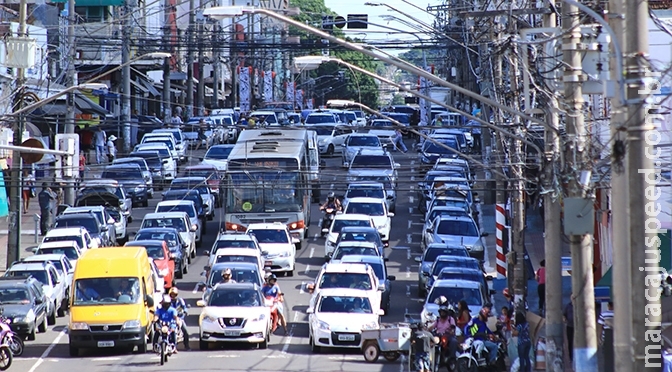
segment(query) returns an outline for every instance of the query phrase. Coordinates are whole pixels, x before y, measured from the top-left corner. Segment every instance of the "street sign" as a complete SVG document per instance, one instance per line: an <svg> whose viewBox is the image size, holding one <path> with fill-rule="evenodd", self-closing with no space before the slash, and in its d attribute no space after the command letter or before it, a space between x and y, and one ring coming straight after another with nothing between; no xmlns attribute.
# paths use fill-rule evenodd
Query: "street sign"
<svg viewBox="0 0 672 372"><path fill-rule="evenodd" d="M322 29L329 30L333 30L334 18L333 16L322 16Z"/></svg>
<svg viewBox="0 0 672 372"><path fill-rule="evenodd" d="M43 158L44 154L35 153L21 152L20 156L25 164L33 164L39 162ZM35 138L30 138L20 144L21 146L39 149L44 149L45 147L42 141Z"/></svg>
<svg viewBox="0 0 672 372"><path fill-rule="evenodd" d="M340 16L336 16L334 19L334 26L335 26L340 29L344 28L346 25L346 20L344 17Z"/></svg>
<svg viewBox="0 0 672 372"><path fill-rule="evenodd" d="M348 23L348 29L367 29L368 27L368 15L366 14L349 14L347 15Z"/></svg>
<svg viewBox="0 0 672 372"><path fill-rule="evenodd" d="M563 257L561 258L562 270L565 271L571 271L572 269L572 261L571 257Z"/></svg>

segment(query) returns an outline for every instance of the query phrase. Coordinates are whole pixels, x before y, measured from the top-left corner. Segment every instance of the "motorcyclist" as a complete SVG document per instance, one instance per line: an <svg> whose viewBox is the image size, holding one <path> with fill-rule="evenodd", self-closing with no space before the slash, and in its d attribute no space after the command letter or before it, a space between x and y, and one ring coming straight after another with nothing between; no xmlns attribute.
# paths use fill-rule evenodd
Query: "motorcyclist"
<svg viewBox="0 0 672 372"><path fill-rule="evenodd" d="M169 295L164 295L161 302L161 306L157 308L154 318L154 322L167 323L172 331L169 334L169 342L176 345L176 334L175 332L177 328L178 314L177 310L171 306L171 299ZM160 332L154 332L153 343L156 352L158 345L158 341L160 336ZM175 349L175 354L178 351Z"/></svg>
<svg viewBox="0 0 672 372"><path fill-rule="evenodd" d="M325 210L331 208L335 210L336 211L342 211L342 207L341 203L339 199L335 197L335 193L334 192L330 192L327 197L327 199L324 204L320 206L320 210Z"/></svg>
<svg viewBox="0 0 672 372"><path fill-rule="evenodd" d="M270 274L267 278L266 282L262 288L262 293L265 298L273 298L277 303L277 310L279 322L283 329L285 334L287 334L287 327L285 318L283 312L284 309L282 304L283 300L283 294L280 288L277 284L277 278L275 274Z"/></svg>
<svg viewBox="0 0 672 372"><path fill-rule="evenodd" d="M446 348L442 350L442 357L448 356L452 357L456 355L458 343L455 335L456 323L451 311L454 315L454 311L451 305L445 306L446 305L439 307L439 316L434 323L427 328L431 332L435 332L438 336L447 335L448 337L448 344Z"/></svg>
<svg viewBox="0 0 672 372"><path fill-rule="evenodd" d="M472 318L470 322L465 327L464 333L468 337L477 340L483 341L485 348L488 350L489 364L494 364L497 358L497 352L498 344L489 339L494 337L494 333L487 327L487 322L491 309L492 305L487 304L482 307L477 316Z"/></svg>
<svg viewBox="0 0 672 372"><path fill-rule="evenodd" d="M183 343L186 351L190 351L189 338L189 334L186 325L185 319L187 315L188 309L186 304L184 300L179 296L179 292L176 287L172 287L169 292L169 295L171 299L171 306L178 312L179 324L182 332L183 338Z"/></svg>
<svg viewBox="0 0 672 372"><path fill-rule="evenodd" d="M226 269L222 271L221 276L222 274L222 280L218 283L221 284L234 284L237 282L236 281L232 279L232 272L230 268L226 268Z"/></svg>

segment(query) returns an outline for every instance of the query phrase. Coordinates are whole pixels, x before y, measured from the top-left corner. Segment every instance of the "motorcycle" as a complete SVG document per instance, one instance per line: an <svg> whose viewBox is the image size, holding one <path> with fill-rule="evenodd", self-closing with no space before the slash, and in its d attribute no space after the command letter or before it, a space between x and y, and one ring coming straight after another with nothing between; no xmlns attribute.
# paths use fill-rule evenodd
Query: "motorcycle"
<svg viewBox="0 0 672 372"><path fill-rule="evenodd" d="M159 337L156 344L153 345L154 350L160 357L160 364L163 365L167 362L169 356L175 353L178 344L183 339L181 330L178 323L176 330L172 330L169 323L165 322L155 322L155 332L159 332ZM170 340L170 336L172 332L176 332L176 340L174 344Z"/></svg>
<svg viewBox="0 0 672 372"><path fill-rule="evenodd" d="M321 227L321 237L324 237L328 232L334 218L336 214L336 209L327 207L328 208L323 208L322 210L325 214L325 215L322 220Z"/></svg>
<svg viewBox="0 0 672 372"><path fill-rule="evenodd" d="M267 296L266 298L265 296L266 305L271 307L271 333L275 332L278 326L279 318L279 304L280 302L278 298L275 298L271 296Z"/></svg>
<svg viewBox="0 0 672 372"><path fill-rule="evenodd" d="M444 333L445 334L436 335L439 339L439 343L435 347L436 365L438 370L442 367L446 367L449 372L457 371L457 354L453 355L449 353L450 342L452 338L451 335Z"/></svg>
<svg viewBox="0 0 672 372"><path fill-rule="evenodd" d="M10 368L11 364L12 366L13 355L9 345L9 338L4 337L0 345L0 371L4 371Z"/></svg>
<svg viewBox="0 0 672 372"><path fill-rule="evenodd" d="M483 341L481 340L476 340L472 338L468 338L460 346L461 351L459 356L457 358L457 371L462 372L495 371L502 371L506 370L505 359L506 353L506 347L505 342L498 342L497 357L494 363L490 365L488 352Z"/></svg>
<svg viewBox="0 0 672 372"><path fill-rule="evenodd" d="M9 324L11 324L11 319L8 318L0 320L0 344L4 344L8 345L9 349L13 356L17 357L22 355L24 350L24 343L23 339L10 328Z"/></svg>

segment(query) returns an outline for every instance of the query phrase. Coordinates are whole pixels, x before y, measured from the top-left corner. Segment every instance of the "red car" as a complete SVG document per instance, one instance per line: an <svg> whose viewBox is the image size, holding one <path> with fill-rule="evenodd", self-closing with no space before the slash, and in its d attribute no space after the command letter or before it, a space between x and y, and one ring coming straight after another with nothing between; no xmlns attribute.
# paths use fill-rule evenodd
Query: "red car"
<svg viewBox="0 0 672 372"><path fill-rule="evenodd" d="M144 247L147 251L148 256L153 259L159 270L159 274L164 278L164 288L166 292L175 285L175 257L170 252L166 242L162 240L138 240L125 243L125 246Z"/></svg>
<svg viewBox="0 0 672 372"><path fill-rule="evenodd" d="M190 166L185 168L185 177L205 177L211 192L215 197L215 206L221 208L224 197L224 188L220 187L223 179L222 175L215 166L206 164L200 164L198 165Z"/></svg>

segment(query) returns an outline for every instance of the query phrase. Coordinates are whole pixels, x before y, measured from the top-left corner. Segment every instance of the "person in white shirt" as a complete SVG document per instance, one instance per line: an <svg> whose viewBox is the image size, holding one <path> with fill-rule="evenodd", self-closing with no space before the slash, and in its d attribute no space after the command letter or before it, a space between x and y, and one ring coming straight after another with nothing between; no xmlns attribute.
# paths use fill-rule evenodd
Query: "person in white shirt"
<svg viewBox="0 0 672 372"><path fill-rule="evenodd" d="M94 134L94 143L96 150L96 160L99 165L105 161L105 154L107 153L105 149L107 140L106 134L99 126Z"/></svg>
<svg viewBox="0 0 672 372"><path fill-rule="evenodd" d="M117 138L116 136L112 135L108 138L107 143L107 152L109 159L110 162L113 162L116 156L117 150L114 142Z"/></svg>

